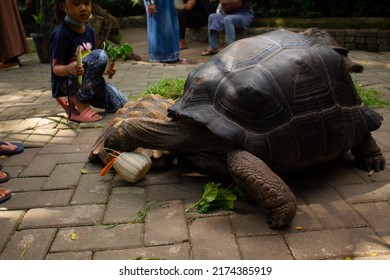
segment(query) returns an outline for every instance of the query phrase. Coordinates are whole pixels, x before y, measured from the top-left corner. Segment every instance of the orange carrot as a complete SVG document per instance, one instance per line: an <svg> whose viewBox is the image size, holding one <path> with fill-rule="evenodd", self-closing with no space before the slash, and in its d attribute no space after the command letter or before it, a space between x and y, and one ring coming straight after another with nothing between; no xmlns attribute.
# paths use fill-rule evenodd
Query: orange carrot
<svg viewBox="0 0 390 280"><path fill-rule="evenodd" d="M114 159L110 160L110 162L108 162L106 166L101 170L100 175L100 176L104 176L110 169L113 165L117 159L118 158L112 158Z"/></svg>

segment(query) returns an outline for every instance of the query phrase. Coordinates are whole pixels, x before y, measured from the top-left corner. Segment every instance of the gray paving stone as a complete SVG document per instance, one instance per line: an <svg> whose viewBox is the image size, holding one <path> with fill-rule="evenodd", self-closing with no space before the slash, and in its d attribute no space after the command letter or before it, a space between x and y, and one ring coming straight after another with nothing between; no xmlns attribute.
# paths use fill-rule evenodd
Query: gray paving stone
<svg viewBox="0 0 390 280"><path fill-rule="evenodd" d="M390 260L390 254L386 255L379 255L374 253L369 256L363 257L352 258L355 260Z"/></svg>
<svg viewBox="0 0 390 280"><path fill-rule="evenodd" d="M175 184L179 184L180 182L180 177L179 173L177 169L169 169L171 170L163 171L151 171L141 180L136 183L135 186L140 187L145 186L156 185Z"/></svg>
<svg viewBox="0 0 390 280"><path fill-rule="evenodd" d="M136 218L136 212L145 204L145 200L144 189L140 188L132 187L116 187L118 188L113 188L107 205L103 221L104 224L123 223L127 222L132 221Z"/></svg>
<svg viewBox="0 0 390 280"><path fill-rule="evenodd" d="M16 120L7 120L7 125L4 124L0 125L0 133L8 133L14 131L19 131L19 126L22 120L20 119ZM3 115L2 119L6 118L3 116L8 115L10 114L9 109L6 109L3 114Z"/></svg>
<svg viewBox="0 0 390 280"><path fill-rule="evenodd" d="M63 154L58 161L58 164L75 163L86 163L88 160L89 153L66 153L68 154Z"/></svg>
<svg viewBox="0 0 390 280"><path fill-rule="evenodd" d="M56 154L61 153L59 154L72 153L85 153L90 152L93 143L89 144L69 144L71 145L63 144L49 144L45 145L40 152L40 154Z"/></svg>
<svg viewBox="0 0 390 280"><path fill-rule="evenodd" d="M266 213L267 212L263 211L259 213L243 214L236 214L231 216L231 221L235 235L238 237L252 236L257 235L267 235L278 234L278 232L274 230L270 229L266 221Z"/></svg>
<svg viewBox="0 0 390 280"><path fill-rule="evenodd" d="M47 191L27 192L13 193L12 198L2 203L2 207L6 207L8 209L23 209L38 208L47 207L64 206L68 204L73 193L73 190L57 190L53 191Z"/></svg>
<svg viewBox="0 0 390 280"><path fill-rule="evenodd" d="M148 246L162 245L187 241L189 238L187 224L184 214L182 201L166 201L161 204L157 203L147 214L145 228L144 242Z"/></svg>
<svg viewBox="0 0 390 280"><path fill-rule="evenodd" d="M81 170L85 167L85 163L70 163L68 164L60 164L56 165L54 169L46 183L43 188L45 190L54 189L58 189L75 188L80 179L82 175Z"/></svg>
<svg viewBox="0 0 390 280"><path fill-rule="evenodd" d="M21 229L31 228L58 227L90 225L101 223L103 215L105 209L104 205L83 205L81 206L55 207L45 208L39 208L28 210L23 219L19 227Z"/></svg>
<svg viewBox="0 0 390 280"><path fill-rule="evenodd" d="M92 162L86 162L85 169L89 174L94 173L96 174L100 174L101 170L103 169L105 165ZM113 176L109 174L107 174L103 177L108 179L110 176L110 178ZM125 181L127 186L129 183ZM84 158L87 160L88 158L89 157ZM113 172L111 172L114 174L117 174Z"/></svg>
<svg viewBox="0 0 390 280"><path fill-rule="evenodd" d="M368 225L346 202L342 200L337 200L339 201L334 201L330 203L313 204L309 206L313 211L320 221L324 224L326 228L331 228L354 227L360 227Z"/></svg>
<svg viewBox="0 0 390 280"><path fill-rule="evenodd" d="M6 243L14 231L17 227L24 213L24 211L0 211L0 226L1 231L0 238L0 252L5 247ZM1 204L0 206L0 210L1 210Z"/></svg>
<svg viewBox="0 0 390 280"><path fill-rule="evenodd" d="M238 238L238 242L243 259L248 260L292 260L293 258L285 241L281 235L275 235L273 236L258 236L252 237ZM258 246L254 247L254 244L258 244Z"/></svg>
<svg viewBox="0 0 390 280"><path fill-rule="evenodd" d="M150 247L145 247L130 249L116 250L104 251L100 251L95 253L93 258L96 260L122 260L145 259L172 260L186 260L190 258L190 246L188 242L181 244L176 244L164 246Z"/></svg>
<svg viewBox="0 0 390 280"><path fill-rule="evenodd" d="M103 129L101 128L94 128L90 129L81 129L78 134L74 141L74 144L91 144L91 139L97 139L98 137L101 133Z"/></svg>
<svg viewBox="0 0 390 280"><path fill-rule="evenodd" d="M147 200L149 201L158 200L156 201L177 200L182 200L194 198L199 199L201 198L203 191L203 186L196 184L169 184L167 185L150 185L145 188Z"/></svg>
<svg viewBox="0 0 390 280"><path fill-rule="evenodd" d="M28 260L40 260L44 259L47 253L55 235L57 229L32 229L30 230L25 230L17 232L13 235L5 248L0 255L0 259L21 260L25 259Z"/></svg>
<svg viewBox="0 0 390 280"><path fill-rule="evenodd" d="M85 251L83 252L75 252L55 253L49 253L46 257L45 259L48 260L91 260L92 258L93 252L89 251Z"/></svg>
<svg viewBox="0 0 390 280"><path fill-rule="evenodd" d="M238 246L237 245L229 223L229 218L227 217L213 217L197 219L192 222L190 226L190 234L192 242L193 259L204 260L214 259L223 260L228 260L241 259Z"/></svg>
<svg viewBox="0 0 390 280"><path fill-rule="evenodd" d="M358 257L367 256L373 253L382 255L383 254L390 254L390 248L369 228L353 228L349 229L344 229L328 230L308 232L286 234L285 238L290 249L295 259L343 259L347 257Z"/></svg>
<svg viewBox="0 0 390 280"><path fill-rule="evenodd" d="M296 172L288 176L288 180L287 181L289 186L293 186L299 189L303 189L316 190L319 188L362 183L365 181L355 172L355 168L350 164L345 163L341 160L313 167L309 169Z"/></svg>
<svg viewBox="0 0 390 280"><path fill-rule="evenodd" d="M23 153L16 155L7 158L6 162L4 163L4 167L13 166L26 166L33 160L37 153L39 153L40 149L41 148L25 148L23 152Z"/></svg>
<svg viewBox="0 0 390 280"><path fill-rule="evenodd" d="M353 206L364 218L370 225L379 236L388 237L390 238L390 206L389 202L375 202L373 203L366 203L356 204Z"/></svg>
<svg viewBox="0 0 390 280"><path fill-rule="evenodd" d="M276 230L270 229L266 221L266 212L264 211L257 213L243 215L241 214L232 215L231 217L232 225L234 229L234 232L237 237L242 237L260 235L270 235L279 234L282 232L295 232L300 231L319 230L325 227L322 225L309 207L305 205L300 205L297 209L296 215L290 225L286 228L282 230Z"/></svg>
<svg viewBox="0 0 390 280"><path fill-rule="evenodd" d="M11 179L17 178L21 173L24 169L24 167L22 166L12 166L8 167L4 167L4 169L9 175ZM7 182L3 184L5 185L9 182Z"/></svg>
<svg viewBox="0 0 390 280"><path fill-rule="evenodd" d="M99 176L98 174L85 174L81 176L81 177L71 202L72 205L81 204L91 204L106 203L107 201L110 189L111 188L109 182L110 182L107 178Z"/></svg>
<svg viewBox="0 0 390 280"><path fill-rule="evenodd" d="M78 227L64 228L60 229L54 241L50 251L51 253L55 252L76 251L94 250L95 251L106 250L123 249L133 247L140 247L142 238L143 224L126 224L108 228L103 226L94 226ZM71 233L75 234L75 240L71 240Z"/></svg>
<svg viewBox="0 0 390 280"><path fill-rule="evenodd" d="M72 144L77 137L80 132L78 131L80 130L72 129L60 129L51 140L50 143L51 144Z"/></svg>
<svg viewBox="0 0 390 280"><path fill-rule="evenodd" d="M377 201L390 200L390 183L369 183L365 184L352 185L344 186L339 186L335 188L344 198L345 196L347 202L353 203L372 202Z"/></svg>
<svg viewBox="0 0 390 280"><path fill-rule="evenodd" d="M45 129L53 129L57 128L57 127L59 120L54 118L41 118L37 124L36 128L47 130Z"/></svg>
<svg viewBox="0 0 390 280"><path fill-rule="evenodd" d="M356 169L355 172L367 182L369 183L382 182L389 182L390 180L390 173L389 171L385 169L385 170L379 172L375 172L370 175L370 173L364 170L358 169Z"/></svg>
<svg viewBox="0 0 390 280"><path fill-rule="evenodd" d="M51 154L49 155L36 155L29 165L24 169L20 175L22 177L37 177L50 176L51 173L55 167L57 162L61 155L59 154Z"/></svg>
<svg viewBox="0 0 390 280"><path fill-rule="evenodd" d="M6 187L9 189L13 192L17 192L36 191L40 190L44 187L43 186L48 179L48 177L29 177L25 178L16 178L12 179L7 182Z"/></svg>
<svg viewBox="0 0 390 280"><path fill-rule="evenodd" d="M49 143L57 131L57 129L45 129L45 131L42 131L42 129L38 129L36 132L35 130L33 135L32 133L26 140L25 143L32 146L37 147L42 147L46 144Z"/></svg>
<svg viewBox="0 0 390 280"><path fill-rule="evenodd" d="M348 227L357 227L366 226L366 222L343 200L333 188L320 188L316 190L311 190L301 194L310 205L309 206L310 208L315 214L318 218L327 228Z"/></svg>

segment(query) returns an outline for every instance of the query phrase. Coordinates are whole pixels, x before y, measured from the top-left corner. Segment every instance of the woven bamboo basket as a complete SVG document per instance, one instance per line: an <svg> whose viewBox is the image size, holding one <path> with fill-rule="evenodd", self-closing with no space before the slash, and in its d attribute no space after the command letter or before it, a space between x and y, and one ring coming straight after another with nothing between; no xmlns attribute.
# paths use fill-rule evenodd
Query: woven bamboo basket
<svg viewBox="0 0 390 280"><path fill-rule="evenodd" d="M120 153L116 151L111 150L110 154L113 158L106 166L101 172L100 175L104 176L111 167L112 166L121 177L127 181L133 183L139 180L145 176L149 170L152 164L150 157L144 155L139 153L133 152L124 152Z"/></svg>

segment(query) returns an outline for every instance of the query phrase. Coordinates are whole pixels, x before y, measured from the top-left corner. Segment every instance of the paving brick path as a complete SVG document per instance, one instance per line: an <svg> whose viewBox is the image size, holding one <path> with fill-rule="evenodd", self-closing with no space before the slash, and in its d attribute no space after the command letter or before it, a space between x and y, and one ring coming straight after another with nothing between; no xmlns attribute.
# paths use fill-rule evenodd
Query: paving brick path
<svg viewBox="0 0 390 280"><path fill-rule="evenodd" d="M112 172L104 177L98 176L102 166L87 162L92 144L113 115L105 115L101 122L89 124L81 124L65 121L61 107L51 99L49 65L39 63L34 53L21 57L23 66L19 69L0 72L0 139L16 140L24 143L27 148L22 154L0 159L5 169L13 178L2 186L13 190L13 197L0 205L0 259L129 259L138 258L185 259L390 259L390 109L378 109L385 119L381 129L374 134L388 161L385 171L368 176L367 172L356 169L348 156L338 161L326 165L295 173L285 178L297 196L298 203L297 215L288 229L280 231L270 230L265 222L264 211L246 202L239 203L237 212L220 210L204 215L184 211L201 197L203 184L209 180L205 177L185 174L174 168L164 172L151 172L143 180L131 185ZM197 64L165 65L130 61L117 64L118 71L112 82L131 98L136 97L150 85L163 78L180 76L185 77ZM364 85L380 89L390 101L390 53L372 53L352 50L350 57L366 66L364 73L352 75ZM184 51L183 56L196 64L206 60L198 55L205 45L189 41L191 48ZM148 213L144 223L131 223L140 207L156 200ZM137 54L145 55L145 36L132 41ZM127 29L123 38L131 38L137 34L133 29Z"/></svg>

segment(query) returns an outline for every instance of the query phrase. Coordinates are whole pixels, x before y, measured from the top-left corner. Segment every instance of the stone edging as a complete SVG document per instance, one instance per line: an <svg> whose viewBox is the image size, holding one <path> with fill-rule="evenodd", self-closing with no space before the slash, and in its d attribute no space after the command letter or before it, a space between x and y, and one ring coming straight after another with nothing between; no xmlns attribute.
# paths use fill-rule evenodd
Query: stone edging
<svg viewBox="0 0 390 280"><path fill-rule="evenodd" d="M300 28L293 28L285 27L285 29L298 32L304 30L309 27L318 27L327 30L336 40L340 45L350 50L378 51L383 52L390 51L390 18L356 18L356 25L351 21L354 19L344 19L343 25L349 28L326 28L327 25L331 25L331 19L303 20L305 19L256 19L254 26L242 31L238 32L237 37L240 38L257 35L277 29L279 27L259 27L260 24L270 24L283 22L286 24L295 24ZM146 16L135 16L118 19L119 23L122 28L127 27L141 27L146 26ZM187 35L188 39L207 42L207 27L193 29L188 29ZM350 28L358 25L359 26L365 26L365 28ZM223 44L223 36L220 36L220 43ZM334 21L339 23L341 19L338 18ZM363 24L365 21L367 25Z"/></svg>

